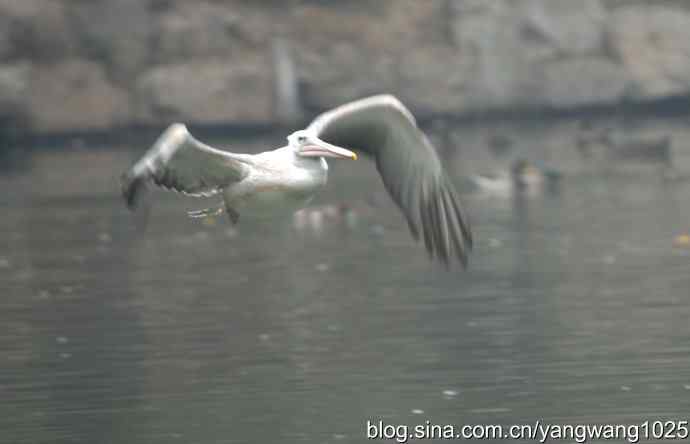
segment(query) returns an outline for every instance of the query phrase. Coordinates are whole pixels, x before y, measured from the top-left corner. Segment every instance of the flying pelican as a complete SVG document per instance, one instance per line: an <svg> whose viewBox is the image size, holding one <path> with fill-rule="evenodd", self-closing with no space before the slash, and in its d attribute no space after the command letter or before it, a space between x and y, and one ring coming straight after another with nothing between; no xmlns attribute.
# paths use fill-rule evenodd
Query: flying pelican
<svg viewBox="0 0 690 444"><path fill-rule="evenodd" d="M473 242L469 224L462 210L451 180L447 176L433 147L418 127L410 111L392 95L377 95L348 103L321 114L306 129L293 132L287 138L287 146L254 155L231 153L208 146L195 139L183 124L175 123L162 134L146 154L122 175L122 192L128 207L134 210L140 193L148 182L192 196L220 195L223 201L219 207L187 213L194 218L225 212L233 224L237 223L241 212L266 210L284 207L293 211L303 206L326 184L328 167L325 157L356 160L358 156L352 149L373 157L387 191L404 214L413 237L418 240L421 232L424 244L431 258L437 258L448 265L454 255L466 267L468 254Z"/></svg>

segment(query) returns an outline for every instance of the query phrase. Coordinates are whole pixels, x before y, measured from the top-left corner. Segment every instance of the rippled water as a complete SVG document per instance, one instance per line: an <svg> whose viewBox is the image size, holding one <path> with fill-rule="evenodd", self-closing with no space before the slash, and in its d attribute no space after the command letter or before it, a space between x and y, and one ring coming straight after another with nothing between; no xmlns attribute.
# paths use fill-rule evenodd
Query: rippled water
<svg viewBox="0 0 690 444"><path fill-rule="evenodd" d="M204 207L197 202L160 193L143 233L117 197L117 176L138 152L105 146L91 152L78 149L36 150L18 167L1 173L0 249L0 441L11 443L104 443L365 442L365 421L381 419L390 424L445 423L600 422L633 423L660 417L686 419L690 406L690 248L674 245L674 236L690 230L690 184L663 181L657 173L569 173L557 193L515 199L462 193L478 239L468 272L448 271L429 263L422 248L411 241L401 217L385 198L380 206L361 206L357 225L329 222L319 230L296 230L289 219L261 225L244 219L236 231L222 218L206 222L184 218L184 211ZM365 163L334 165L331 187L315 203L352 202L382 192L378 178Z"/></svg>

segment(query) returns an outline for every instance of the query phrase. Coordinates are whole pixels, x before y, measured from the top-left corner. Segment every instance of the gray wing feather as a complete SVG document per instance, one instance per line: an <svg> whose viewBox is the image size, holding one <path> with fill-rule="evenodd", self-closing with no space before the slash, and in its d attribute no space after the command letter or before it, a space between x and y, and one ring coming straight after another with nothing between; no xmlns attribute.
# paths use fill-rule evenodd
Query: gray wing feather
<svg viewBox="0 0 690 444"><path fill-rule="evenodd" d="M236 155L210 147L194 139L183 124L173 124L162 134L144 156L122 176L122 193L130 209L135 208L138 195L149 181L168 189L195 196L207 196L212 195L231 183L239 181L247 175L247 167L241 159L241 155Z"/></svg>
<svg viewBox="0 0 690 444"><path fill-rule="evenodd" d="M404 214L413 237L418 240L421 233L427 251L448 265L452 253L466 266L468 252L472 247L473 241L469 223L462 210L452 182L444 172L439 157L425 135L419 130L413 116L394 96L380 95L352 102L322 114L311 123L307 130L315 132L321 139L332 144L368 154L374 157L377 168L388 192Z"/></svg>

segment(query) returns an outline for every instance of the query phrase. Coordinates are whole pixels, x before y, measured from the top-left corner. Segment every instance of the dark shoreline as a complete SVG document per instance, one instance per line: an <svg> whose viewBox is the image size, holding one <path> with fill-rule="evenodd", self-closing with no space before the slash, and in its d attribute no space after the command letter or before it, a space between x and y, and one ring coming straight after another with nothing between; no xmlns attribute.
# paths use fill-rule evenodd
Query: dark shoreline
<svg viewBox="0 0 690 444"><path fill-rule="evenodd" d="M654 100L585 106L570 109L537 107L523 107L512 109L489 110L457 114L422 112L415 113L420 126L425 127L438 122L450 124L460 127L491 123L502 124L514 122L556 122L564 120L576 120L591 121L615 117L623 119L630 118L676 118L690 115L690 95L680 95ZM0 128L0 143L4 145L3 149L33 146L49 147L71 145L83 145L96 146L104 144L122 144L156 137L166 126L160 125L142 125L136 124L103 130L83 130L34 133L16 129L8 133L5 129ZM303 123L289 126L271 122L242 122L188 123L189 127L200 136L210 138L231 136L242 139L251 138L261 134L279 134L305 126L310 121L306 119ZM307 109L307 115L314 116L325 110L317 109Z"/></svg>

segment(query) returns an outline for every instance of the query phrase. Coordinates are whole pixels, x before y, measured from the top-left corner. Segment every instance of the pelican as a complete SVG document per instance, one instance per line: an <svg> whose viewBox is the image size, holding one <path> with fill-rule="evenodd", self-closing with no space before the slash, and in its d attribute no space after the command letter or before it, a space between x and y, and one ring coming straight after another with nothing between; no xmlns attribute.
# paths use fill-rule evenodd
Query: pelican
<svg viewBox="0 0 690 444"><path fill-rule="evenodd" d="M288 136L286 146L254 155L233 153L211 147L195 139L183 124L175 123L165 130L146 154L122 175L122 193L128 207L134 210L140 194L149 182L168 189L194 196L220 195L223 202L217 207L187 213L192 217L226 213L233 224L237 223L241 213L283 208L294 211L304 206L326 184L328 168L325 158L357 160L356 150L372 157L386 189L405 217L411 233L416 241L421 236L429 256L449 265L454 257L465 267L473 241L468 221L462 209L451 181L445 172L434 149L408 109L392 95L377 95L341 105L316 117L306 129L296 131Z"/></svg>

